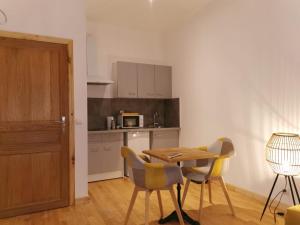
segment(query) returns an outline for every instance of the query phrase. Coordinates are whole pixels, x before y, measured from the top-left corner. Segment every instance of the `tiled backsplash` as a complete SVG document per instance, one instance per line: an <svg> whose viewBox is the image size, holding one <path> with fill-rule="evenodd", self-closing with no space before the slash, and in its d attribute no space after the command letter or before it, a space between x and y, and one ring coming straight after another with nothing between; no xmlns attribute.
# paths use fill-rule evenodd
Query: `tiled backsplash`
<svg viewBox="0 0 300 225"><path fill-rule="evenodd" d="M144 115L144 126L147 127L153 124L153 115L155 112L159 112L160 124L166 127L180 127L179 102L179 98L171 99L153 99L119 98L88 98L88 130L106 130L106 117L113 115L116 119L120 110L124 110L126 112L137 112Z"/></svg>

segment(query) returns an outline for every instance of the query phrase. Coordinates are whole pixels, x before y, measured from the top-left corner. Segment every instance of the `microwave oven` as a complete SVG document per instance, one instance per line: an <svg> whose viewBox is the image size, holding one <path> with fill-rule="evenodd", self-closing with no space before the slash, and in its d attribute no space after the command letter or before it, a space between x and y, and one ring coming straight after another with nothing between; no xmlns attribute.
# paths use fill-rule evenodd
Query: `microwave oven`
<svg viewBox="0 0 300 225"><path fill-rule="evenodd" d="M144 116L142 115L122 115L122 114L118 116L118 124L120 127L121 128L143 128L144 126Z"/></svg>

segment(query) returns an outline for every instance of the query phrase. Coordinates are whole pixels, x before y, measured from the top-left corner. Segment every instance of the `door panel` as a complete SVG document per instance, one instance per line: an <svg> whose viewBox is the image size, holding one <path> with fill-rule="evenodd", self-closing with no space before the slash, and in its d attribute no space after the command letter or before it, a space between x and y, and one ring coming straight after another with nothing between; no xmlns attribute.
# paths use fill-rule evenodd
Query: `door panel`
<svg viewBox="0 0 300 225"><path fill-rule="evenodd" d="M0 38L0 147L0 217L13 216L26 213L66 206L69 202L69 96L67 45L8 38ZM62 116L66 117L65 122L61 121Z"/></svg>
<svg viewBox="0 0 300 225"><path fill-rule="evenodd" d="M155 67L154 65L144 64L138 64L138 97L143 98L155 98Z"/></svg>
<svg viewBox="0 0 300 225"><path fill-rule="evenodd" d="M138 80L137 69L137 65L136 63L122 62L117 62L117 79L118 79L117 83L117 87L118 97L123 98L136 98L138 95L138 89L137 84Z"/></svg>
<svg viewBox="0 0 300 225"><path fill-rule="evenodd" d="M158 98L171 98L172 96L172 67L168 66L156 66L155 79L155 85L156 93Z"/></svg>

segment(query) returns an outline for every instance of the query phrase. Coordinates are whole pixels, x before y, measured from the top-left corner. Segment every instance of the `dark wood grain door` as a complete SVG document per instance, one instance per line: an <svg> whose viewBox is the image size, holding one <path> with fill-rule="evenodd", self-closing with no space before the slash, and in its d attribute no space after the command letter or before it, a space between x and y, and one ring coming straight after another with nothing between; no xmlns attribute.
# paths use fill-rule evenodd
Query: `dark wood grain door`
<svg viewBox="0 0 300 225"><path fill-rule="evenodd" d="M0 217L13 216L26 213L67 206L69 202L69 110L68 57L66 45L9 38L0 38Z"/></svg>

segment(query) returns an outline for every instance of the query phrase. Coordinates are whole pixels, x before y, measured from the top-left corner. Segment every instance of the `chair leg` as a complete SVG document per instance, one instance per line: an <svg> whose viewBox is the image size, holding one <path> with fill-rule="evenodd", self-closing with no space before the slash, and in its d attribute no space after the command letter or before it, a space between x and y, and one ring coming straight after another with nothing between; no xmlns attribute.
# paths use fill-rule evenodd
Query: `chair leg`
<svg viewBox="0 0 300 225"><path fill-rule="evenodd" d="M185 185L185 187L182 198L182 204L181 202L182 207L183 207L186 197L190 183L190 181L188 178Z"/></svg>
<svg viewBox="0 0 300 225"><path fill-rule="evenodd" d="M148 190L146 190L145 197L145 225L149 225L149 217L150 201L150 196L151 192Z"/></svg>
<svg viewBox="0 0 300 225"><path fill-rule="evenodd" d="M137 187L135 187L132 195L129 207L126 215L125 222L124 224L127 225L128 221L134 205L138 192L138 191Z"/></svg>
<svg viewBox="0 0 300 225"><path fill-rule="evenodd" d="M177 202L176 196L174 191L172 187L169 190L169 191L171 195L174 206L179 220L180 225L184 225L184 223L181 211L180 212L179 206Z"/></svg>
<svg viewBox="0 0 300 225"><path fill-rule="evenodd" d="M211 180L208 180L208 185L209 197L209 201L212 205L213 204L212 197L212 191L211 184Z"/></svg>
<svg viewBox="0 0 300 225"><path fill-rule="evenodd" d="M157 190L158 204L159 204L160 214L161 218L163 218L163 209L161 197L161 194L159 190Z"/></svg>
<svg viewBox="0 0 300 225"><path fill-rule="evenodd" d="M204 198L205 184L205 180L201 183L201 187L200 202L199 209L198 220L200 223L202 213L203 205Z"/></svg>
<svg viewBox="0 0 300 225"><path fill-rule="evenodd" d="M229 196L228 191L225 184L223 177L220 177L218 178L224 193L227 200L229 206L231 210L233 216L235 216L236 215L232 204Z"/></svg>

